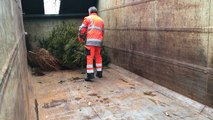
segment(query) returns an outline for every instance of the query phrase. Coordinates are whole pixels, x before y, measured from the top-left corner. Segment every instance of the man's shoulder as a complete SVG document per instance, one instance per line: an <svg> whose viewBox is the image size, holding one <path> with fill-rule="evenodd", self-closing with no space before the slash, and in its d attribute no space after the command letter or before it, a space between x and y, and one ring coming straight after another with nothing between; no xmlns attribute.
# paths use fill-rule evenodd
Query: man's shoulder
<svg viewBox="0 0 213 120"><path fill-rule="evenodd" d="M87 19L91 16L86 16L83 18Z"/></svg>
<svg viewBox="0 0 213 120"><path fill-rule="evenodd" d="M98 19L102 21L104 20L99 16L97 14Z"/></svg>
<svg viewBox="0 0 213 120"><path fill-rule="evenodd" d="M90 15L88 16L86 16L85 19L90 20L94 18L95 17L104 22L102 18L100 16L96 15L95 16L93 15L94 16Z"/></svg>
<svg viewBox="0 0 213 120"><path fill-rule="evenodd" d="M104 20L100 17L99 18L104 24Z"/></svg>

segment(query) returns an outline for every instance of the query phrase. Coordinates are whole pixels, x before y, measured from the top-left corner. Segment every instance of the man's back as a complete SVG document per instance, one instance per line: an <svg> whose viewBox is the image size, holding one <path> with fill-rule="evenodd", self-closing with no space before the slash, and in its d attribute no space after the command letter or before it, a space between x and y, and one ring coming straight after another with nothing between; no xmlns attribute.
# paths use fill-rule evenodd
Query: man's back
<svg viewBox="0 0 213 120"><path fill-rule="evenodd" d="M85 23L84 21L83 23L87 26L87 38L86 45L97 46L101 46L102 44L103 37L104 33L104 23L102 19L95 13L92 13L92 14L84 18Z"/></svg>

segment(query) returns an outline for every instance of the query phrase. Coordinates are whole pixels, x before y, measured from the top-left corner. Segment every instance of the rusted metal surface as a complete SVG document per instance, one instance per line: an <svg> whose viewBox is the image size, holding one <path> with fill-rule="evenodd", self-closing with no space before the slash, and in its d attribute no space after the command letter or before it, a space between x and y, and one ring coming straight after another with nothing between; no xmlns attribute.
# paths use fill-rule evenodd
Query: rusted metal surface
<svg viewBox="0 0 213 120"><path fill-rule="evenodd" d="M34 82L37 95L39 116L40 120L85 120L89 119L98 120L113 120L117 119L140 120L157 120L161 119L166 120L176 119L181 120L189 119L204 120L210 120L213 118L212 109L172 91L147 80L137 75L114 65L110 65L110 69L104 69L103 78L99 79L95 78L94 82L86 82L82 79L85 75L80 73L82 71L64 71L47 73L45 76L39 77L35 77ZM59 83L60 81L64 81L63 83Z"/></svg>
<svg viewBox="0 0 213 120"><path fill-rule="evenodd" d="M213 106L212 102L213 100L208 97L213 95L212 91L207 91L212 85L209 77L213 67L213 55L212 18L213 11L212 4L213 6L212 0L203 1L197 0L188 0L190 1L182 0L136 0L132 1L126 0L107 0L109 1L100 0L99 2L100 16L104 19L106 26L105 38L104 45L107 46L112 62L156 82L180 93L190 97L200 102Z"/></svg>

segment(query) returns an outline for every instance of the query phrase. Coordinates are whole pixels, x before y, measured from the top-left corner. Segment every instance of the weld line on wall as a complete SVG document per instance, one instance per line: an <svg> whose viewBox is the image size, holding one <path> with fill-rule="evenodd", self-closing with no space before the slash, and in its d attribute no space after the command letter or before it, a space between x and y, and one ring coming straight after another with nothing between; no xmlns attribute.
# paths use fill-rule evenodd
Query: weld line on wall
<svg viewBox="0 0 213 120"><path fill-rule="evenodd" d="M142 56L144 56L146 58L151 58L153 60L159 61L171 64L178 66L179 66L193 70L195 70L199 72L202 72L206 74L211 73L209 72L213 71L213 69L210 69L206 67L204 67L197 65L192 64L178 61L176 60L166 58L168 59L166 59L161 57L155 56L149 54L145 54L141 52L131 50L118 48L113 48L106 46L105 46L106 48L118 50L125 52L126 52L137 55Z"/></svg>
<svg viewBox="0 0 213 120"><path fill-rule="evenodd" d="M159 31L174 32L190 32L205 33L213 33L213 28L209 27L208 29L208 27L202 28L161 28L157 27L159 28L153 27L124 27L122 28L105 28L105 30L115 30L126 31L130 30L143 31Z"/></svg>

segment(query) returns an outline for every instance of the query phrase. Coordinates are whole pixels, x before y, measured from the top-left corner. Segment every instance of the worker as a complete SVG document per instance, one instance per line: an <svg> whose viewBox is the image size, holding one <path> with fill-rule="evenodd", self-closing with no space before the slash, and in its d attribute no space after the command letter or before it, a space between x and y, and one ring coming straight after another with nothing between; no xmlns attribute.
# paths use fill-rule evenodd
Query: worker
<svg viewBox="0 0 213 120"><path fill-rule="evenodd" d="M87 71L87 76L85 79L85 81L92 81L94 78L93 59L95 58L96 66L96 71L97 71L96 75L98 78L102 78L102 61L101 50L103 38L104 32L104 23L102 19L97 15L97 8L95 7L91 7L88 9L89 15L90 16L85 17L83 21L83 22L79 28L79 32L78 37L79 42L83 42L83 36L86 32L86 36L87 40L85 41L86 43L86 47L85 45L86 51L86 55L87 63L86 67Z"/></svg>

